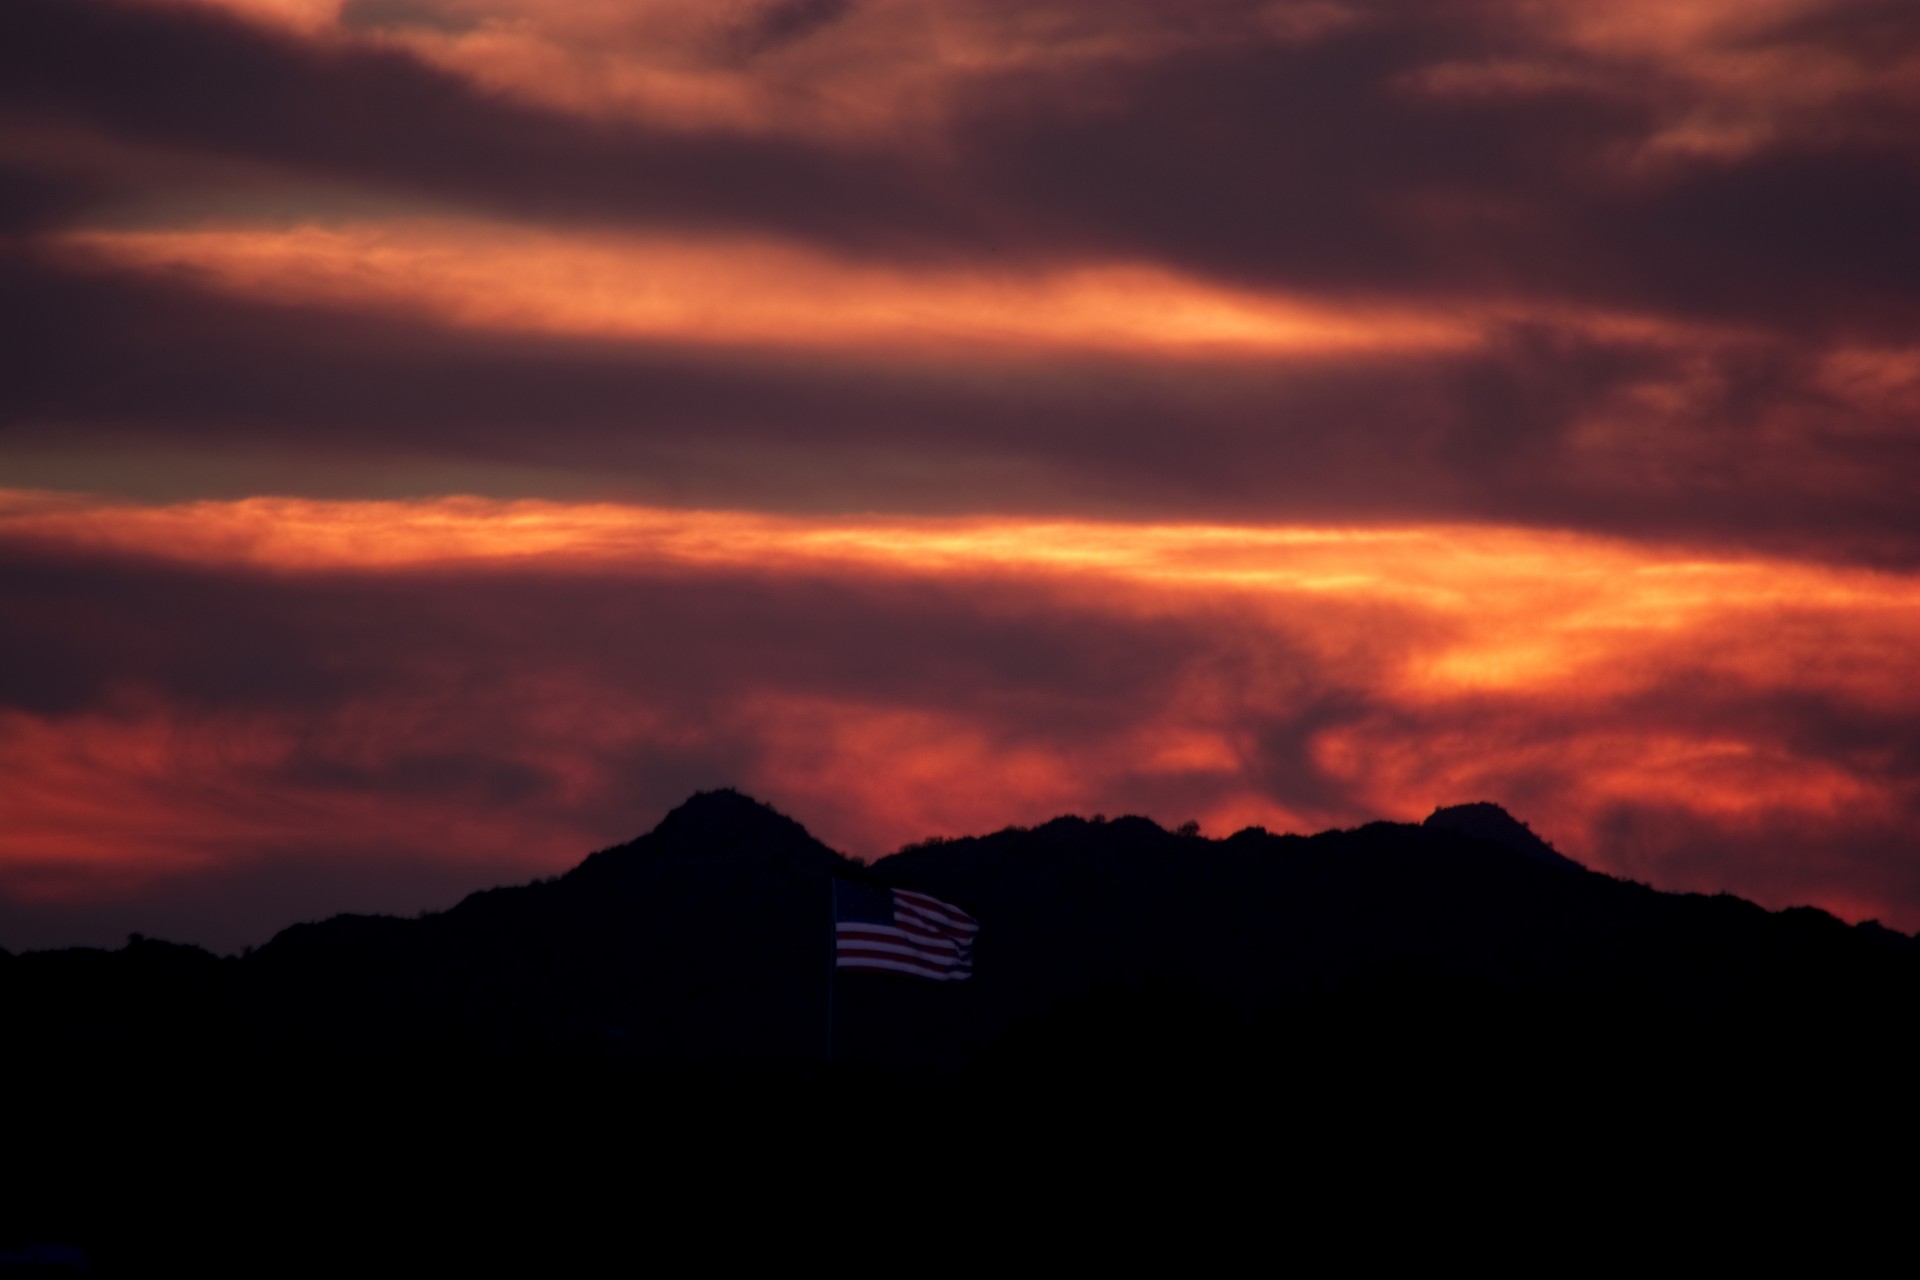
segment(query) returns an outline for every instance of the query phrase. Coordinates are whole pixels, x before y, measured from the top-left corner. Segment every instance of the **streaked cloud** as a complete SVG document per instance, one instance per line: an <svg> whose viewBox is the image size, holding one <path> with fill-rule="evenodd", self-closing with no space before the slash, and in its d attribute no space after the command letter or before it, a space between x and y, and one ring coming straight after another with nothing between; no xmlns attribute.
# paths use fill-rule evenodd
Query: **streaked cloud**
<svg viewBox="0 0 1920 1280"><path fill-rule="evenodd" d="M53 245L86 261L186 277L242 296L423 315L450 324L503 331L773 346L894 348L986 346L1042 352L1055 348L1177 353L1191 351L1270 356L1368 350L1440 350L1472 345L1477 336L1462 319L1229 290L1140 264L1089 265L1038 274L929 269L912 272L832 258L773 243L610 239L471 224L387 223L367 226L73 233Z"/></svg>
<svg viewBox="0 0 1920 1280"><path fill-rule="evenodd" d="M1908 685L1920 519L1920 24L1899 0L1509 0L1426 6L1370 0L922 4L899 0L9 0L0 17L0 759L9 769L0 929L88 930L154 903L231 941L323 907L421 905L474 879L535 873L641 828L696 785L747 785L857 851L1074 808L1306 827L1498 798L1596 865L1670 886L1723 888L1917 924L1915 696Z"/></svg>
<svg viewBox="0 0 1920 1280"><path fill-rule="evenodd" d="M1434 804L1500 798L1591 864L1679 888L1729 887L1777 903L1809 899L1906 923L1920 920L1920 886L1862 846L1904 828L1920 805L1919 698L1905 675L1920 582L1902 575L1509 529L1240 527L993 520L860 520L465 499L388 503L269 500L150 507L14 494L0 523L12 617L4 752L10 771L8 893L53 900L222 873L318 828L340 849L383 849L410 864L466 860L480 876L542 873L643 826L691 786L733 783L766 795L865 857L926 834L964 832L1073 809L1297 829L1389 816L1415 820ZM1693 845L1676 874L1620 825L1644 813L1672 814ZM1771 828L1820 833L1817 866L1793 862L1755 835Z"/></svg>

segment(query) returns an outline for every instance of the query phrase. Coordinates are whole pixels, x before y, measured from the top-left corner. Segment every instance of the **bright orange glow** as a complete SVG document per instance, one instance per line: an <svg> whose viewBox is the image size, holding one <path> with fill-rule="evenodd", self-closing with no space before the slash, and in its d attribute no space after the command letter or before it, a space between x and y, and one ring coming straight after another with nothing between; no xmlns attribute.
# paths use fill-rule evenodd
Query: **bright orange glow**
<svg viewBox="0 0 1920 1280"><path fill-rule="evenodd" d="M54 720L14 711L0 712L0 759L14 783L0 793L0 821L8 835L0 850L0 874L10 895L27 899L76 900L241 863L271 849L306 843L324 847L328 837L347 833L350 843L375 850L396 848L485 871L577 859L596 837L555 814L541 830L504 827L462 797L402 799L343 790L308 792L271 784L273 772L312 747L316 729L348 758L358 749L388 751L412 739L407 708L381 708L381 736L355 743L372 708L348 707L323 726L285 715L203 716L151 703Z"/></svg>
<svg viewBox="0 0 1920 1280"><path fill-rule="evenodd" d="M870 692L770 685L748 674L691 718L649 701L623 701L565 666L522 670L492 715L512 724L510 759L557 782L538 841L486 827L462 803L371 796L281 801L255 781L312 755L377 777L395 753L464 750L465 721L445 722L431 664L417 698L349 703L316 723L264 716L210 720L146 701L64 720L14 713L0 728L0 764L18 781L0 804L10 837L0 863L15 880L102 862L123 876L155 875L331 812L394 844L433 844L456 828L475 857L569 860L594 839L557 814L607 785L606 765L635 743L695 755L720 740L752 743L755 773L739 780L777 797L804 797L808 820L841 845L870 856L922 835L984 829L1068 810L1121 810L1133 794L1197 797L1163 819L1301 830L1382 815L1417 819L1428 805L1486 796L1522 799L1527 815L1572 852L1590 856L1611 805L1661 805L1733 831L1847 819L1898 824L1900 793L1872 759L1823 759L1778 736L1744 736L1719 713L1650 720L1647 706L1684 703L1692 690L1766 690L1889 714L1920 715L1910 656L1920 625L1920 577L1809 563L1723 557L1566 534L1487 527L1305 528L966 519L817 518L523 501L329 502L270 498L164 506L114 505L71 496L13 493L0 500L0 538L10 544L173 561L212 572L273 576L421 574L448 581L506 572L618 582L629 575L751 583L858 583L881 592L939 582L994 615L1010 589L1059 609L1108 618L1110 629L1191 627L1195 652L1152 703L1092 735L1036 733L1031 708L1000 721L976 699L906 705ZM1381 710L1308 732L1310 767L1347 797L1337 804L1273 793L1258 773L1264 730L1325 689L1343 689ZM209 805L226 812L217 839L204 833ZM145 861L118 865L136 845Z"/></svg>
<svg viewBox="0 0 1920 1280"><path fill-rule="evenodd" d="M308 35L319 33L335 26L344 0L144 0L155 7L208 8L226 12L259 24Z"/></svg>
<svg viewBox="0 0 1920 1280"><path fill-rule="evenodd" d="M267 498L161 506L118 506L69 497L0 491L0 534L99 550L280 571L536 566L548 571L603 572L677 570L924 577L1008 576L1049 579L1061 590L1105 591L1132 611L1167 612L1220 601L1293 611L1314 602L1340 645L1358 644L1371 619L1343 614L1343 607L1389 608L1422 618L1422 644L1407 647L1393 672L1397 696L1417 702L1475 691L1534 691L1563 684L1568 695L1617 694L1670 667L1657 656L1714 638L1711 665L1752 680L1785 673L1867 697L1906 697L1905 653L1920 617L1920 582L1910 576L1784 560L1703 558L1688 551L1565 533L1470 526L1339 528L1110 523L996 518L817 518L627 506L454 498L407 502Z"/></svg>
<svg viewBox="0 0 1920 1280"><path fill-rule="evenodd" d="M443 322L484 329L605 337L767 345L884 347L964 344L1000 347L1242 352L1265 355L1353 350L1411 350L1459 347L1478 341L1473 329L1454 318L1337 307L1208 286L1158 268L1121 264L1056 271L1032 277L959 271L909 272L842 261L769 242L700 241L560 235L480 223L394 222L329 228L82 232L62 237L67 252L120 267L181 275L246 296L415 312Z"/></svg>

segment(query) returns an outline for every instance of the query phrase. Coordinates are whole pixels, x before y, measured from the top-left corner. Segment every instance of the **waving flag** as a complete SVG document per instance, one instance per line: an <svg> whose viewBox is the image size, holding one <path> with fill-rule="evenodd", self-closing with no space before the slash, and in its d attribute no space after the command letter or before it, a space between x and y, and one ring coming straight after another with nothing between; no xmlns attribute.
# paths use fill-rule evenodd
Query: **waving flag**
<svg viewBox="0 0 1920 1280"><path fill-rule="evenodd" d="M919 892L837 880L834 887L836 919L836 968L893 972L946 981L966 980L972 972L972 943L979 924L963 910Z"/></svg>

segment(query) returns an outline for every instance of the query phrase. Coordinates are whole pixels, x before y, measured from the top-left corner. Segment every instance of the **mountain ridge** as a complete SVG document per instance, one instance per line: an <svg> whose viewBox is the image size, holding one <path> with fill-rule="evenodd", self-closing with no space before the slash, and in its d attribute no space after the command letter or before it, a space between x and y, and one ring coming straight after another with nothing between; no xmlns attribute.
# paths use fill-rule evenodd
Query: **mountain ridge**
<svg viewBox="0 0 1920 1280"><path fill-rule="evenodd" d="M1496 822L1518 849L1439 823L1375 823L1303 837L1246 829L1215 840L1136 818L1068 819L908 847L866 866L841 857L787 816L737 793L705 793L638 838L593 854L565 875L483 891L419 919L349 915L294 926L244 958L140 938L120 949L32 952L0 960L9 1078L24 1105L14 1132L45 1222L74 1222L58 1236L145 1258L184 1223L262 1221L342 1187L353 1192L325 1229L362 1220L369 1179L404 1213L432 1186L483 1193L510 1170L549 1195L548 1222L630 1224L636 1202L701 1226L703 1247L740 1229L743 1178L814 1231L887 1198L935 1196L947 1230L953 1187L990 1189L991 1204L958 1221L969 1231L1001 1220L1008 1202L1052 1205L1066 1186L1156 1187L1148 1215L1185 1196L1194 1223L1243 1195L1262 1231L1307 1188L1324 1188L1330 1206L1378 1226L1380 1178L1398 1175L1408 1205L1457 1199L1462 1223L1485 1223L1484 1167L1506 1168L1520 1203L1588 1206L1662 1176L1692 1212L1703 1186L1773 1168L1881 1169L1890 1126L1909 1117L1920 942L1804 907L1774 913L1729 895L1668 894L1550 858ZM840 874L920 890L967 908L981 922L970 981L941 983L834 969L831 880ZM930 1122L959 1139L931 1177L873 1179L874 1135L900 1129L919 1144Z"/></svg>
<svg viewBox="0 0 1920 1280"><path fill-rule="evenodd" d="M1365 990L1445 988L1499 1001L1594 1001L1653 1020L1682 1016L1759 1017L1768 1009L1868 1008L1875 999L1920 992L1920 942L1879 926L1849 926L1812 907L1773 913L1731 896L1667 894L1583 868L1489 802L1439 809L1422 824L1381 822L1302 837L1249 828L1219 839L1166 830L1148 819L1059 817L1037 826L912 845L865 865L832 850L786 814L734 790L697 793L638 838L594 853L561 876L472 893L450 908L411 919L347 915L292 926L241 959L141 939L120 951L30 952L0 964L0 985L41 1042L81 1052L127 1044L248 1045L292 1053L511 1055L553 1051L646 1060L806 1061L823 1055L822 1011L830 983L837 991L842 1059L954 1069L982 1059L1022 1027L1110 991L1177 990L1243 1019ZM919 890L962 906L982 922L973 980L933 993L897 979L833 974L830 882L837 876Z"/></svg>

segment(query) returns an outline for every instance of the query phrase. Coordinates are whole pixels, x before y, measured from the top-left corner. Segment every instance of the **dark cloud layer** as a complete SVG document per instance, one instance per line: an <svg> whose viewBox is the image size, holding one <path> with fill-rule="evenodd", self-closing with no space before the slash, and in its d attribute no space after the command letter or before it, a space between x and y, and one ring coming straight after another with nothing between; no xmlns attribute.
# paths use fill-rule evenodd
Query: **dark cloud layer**
<svg viewBox="0 0 1920 1280"><path fill-rule="evenodd" d="M556 668L690 711L762 683L794 693L864 694L890 704L978 697L982 691L1085 708L1053 723L1076 732L1104 727L1104 717L1124 716L1128 692L1150 703L1192 644L1191 624L1140 622L1114 631L1105 612L1076 611L1039 588L978 582L958 588L923 582L634 570L618 574L479 572L312 573L288 579L22 549L0 560L11 619L0 706L64 715L112 704L125 694L151 692L190 710L309 709L337 704L352 692L380 698L437 676L509 681L516 668L536 676Z"/></svg>
<svg viewBox="0 0 1920 1280"><path fill-rule="evenodd" d="M308 458L398 462L421 456L539 467L587 476L598 493L721 505L947 511L1068 509L1233 520L1477 520L1574 527L1899 564L1920 557L1920 405L1860 403L1820 384L1820 355L1776 342L1705 352L1627 338L1590 337L1549 325L1511 325L1478 350L1420 355L1362 353L1283 362L980 353L943 359L478 334L373 313L234 301L168 281L66 272L16 258L0 275L20 305L5 313L7 379L0 389L0 445L24 452L96 444L209 452L237 448ZM938 482L903 480L899 457L921 458Z"/></svg>
<svg viewBox="0 0 1920 1280"><path fill-rule="evenodd" d="M853 0L774 0L753 10L733 28L733 52L749 58L788 46L815 34L847 15L854 7Z"/></svg>
<svg viewBox="0 0 1920 1280"><path fill-rule="evenodd" d="M736 134L696 136L633 124L589 122L511 103L391 49L324 49L195 8L21 0L0 13L0 103L25 117L70 122L141 143L205 151L528 217L766 227L856 247L916 240L951 228L954 216L905 155L808 146Z"/></svg>
<svg viewBox="0 0 1920 1280"><path fill-rule="evenodd" d="M1676 67L1620 55L1535 48L1502 7L1369 6L1363 20L1308 42L1175 40L1116 59L1024 63L962 81L940 135L830 142L770 132L654 126L520 104L391 46L308 41L195 8L20 0L0 15L0 93L22 120L82 127L125 144L264 162L291 181L323 178L520 217L772 232L859 255L908 251L953 263L1143 258L1225 280L1450 308L1498 299L1532 308L1476 351L1271 362L933 354L915 361L848 348L807 354L492 336L367 314L216 301L176 275L137 281L55 268L34 241L165 176L72 156L13 161L0 178L0 222L30 235L4 264L7 375L0 401L16 450L232 442L307 454L357 450L580 468L643 492L724 504L1004 509L1008 502L1245 518L1461 518L1549 523L1910 561L1918 395L1837 391L1822 361L1863 349L1897 359L1920 335L1920 129L1886 93L1839 95L1745 152L1632 159L1693 94ZM1846 5L1746 39L1760 51L1816 49L1870 71L1916 41L1885 8ZM1419 78L1435 69L1531 56L1560 76L1524 92L1437 92ZM1658 324L1735 324L1745 339L1594 331L1594 308L1628 309ZM903 453L981 482L943 495L899 486ZM845 14L788 5L755 19L795 38ZM847 480L824 498L790 466L797 448Z"/></svg>
<svg viewBox="0 0 1920 1280"><path fill-rule="evenodd" d="M1782 326L1912 332L1920 256L1909 230L1920 213L1920 146L1913 100L1865 93L1821 106L1808 126L1744 153L1630 162L1696 89L1661 64L1530 47L1505 6L1365 6L1365 20L1305 44L1245 39L1192 46L1169 15L1165 51L1096 62L1034 63L965 81L942 135L849 143L602 120L517 104L389 47L314 44L194 8L18 0L0 18L0 95L23 116L75 122L127 139L224 154L525 216L719 228L745 225L818 239L846 252L1136 254L1239 279L1338 291L1509 292ZM1817 48L1866 68L1916 47L1913 26L1877 6L1836 5L1819 19L1748 36L1761 49ZM1560 76L1522 93L1423 91L1421 73L1505 57L1538 59ZM841 5L781 5L754 18L767 39L793 39L839 17Z"/></svg>

